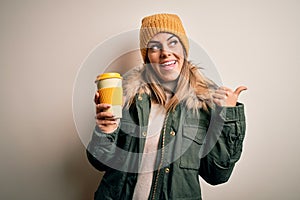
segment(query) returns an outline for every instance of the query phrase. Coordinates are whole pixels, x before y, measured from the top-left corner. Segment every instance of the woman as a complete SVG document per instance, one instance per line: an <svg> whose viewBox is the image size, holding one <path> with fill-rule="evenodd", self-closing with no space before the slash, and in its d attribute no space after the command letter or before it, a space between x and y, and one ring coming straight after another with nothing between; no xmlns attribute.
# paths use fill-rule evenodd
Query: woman
<svg viewBox="0 0 300 200"><path fill-rule="evenodd" d="M105 172L94 198L98 200L109 199L201 199L201 194L199 182L199 175L207 182L213 185L224 183L229 179L235 164L240 158L245 131L245 120L243 104L237 102L239 93L247 88L242 86L233 92L230 88L218 87L200 73L198 68L187 60L189 48L189 43L180 19L176 14L156 14L143 18L140 33L140 48L144 63L143 67L131 71L124 76L123 86L125 97L122 120L115 119L113 115L105 111L111 106L99 103L99 93L95 94L96 112L96 127L87 150L88 159L94 167Z"/></svg>

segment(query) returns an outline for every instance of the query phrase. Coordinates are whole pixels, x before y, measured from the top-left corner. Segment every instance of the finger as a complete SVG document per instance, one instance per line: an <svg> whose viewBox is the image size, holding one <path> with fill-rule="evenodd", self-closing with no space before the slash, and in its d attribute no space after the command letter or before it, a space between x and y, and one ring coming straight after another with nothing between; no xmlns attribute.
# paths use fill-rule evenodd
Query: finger
<svg viewBox="0 0 300 200"><path fill-rule="evenodd" d="M220 86L218 89L226 91L231 91L231 89L225 86Z"/></svg>
<svg viewBox="0 0 300 200"><path fill-rule="evenodd" d="M239 95L242 91L247 90L247 87L243 86L239 86L234 92L234 94Z"/></svg>
<svg viewBox="0 0 300 200"><path fill-rule="evenodd" d="M224 102L223 100L217 99L213 99L213 102L219 106L223 106Z"/></svg>
<svg viewBox="0 0 300 200"><path fill-rule="evenodd" d="M215 93L217 94L229 96L228 95L229 92L224 90L216 90Z"/></svg>
<svg viewBox="0 0 300 200"><path fill-rule="evenodd" d="M108 120L96 120L97 125L109 126L110 125L116 125L117 123L117 122L115 119L114 121Z"/></svg>
<svg viewBox="0 0 300 200"><path fill-rule="evenodd" d="M227 97L227 95L225 94L219 94L215 93L211 96L213 96L213 98L220 99L226 99Z"/></svg>
<svg viewBox="0 0 300 200"><path fill-rule="evenodd" d="M99 111L100 112L101 112L105 111L111 107L111 105L109 104L100 103L102 104L97 104L96 107Z"/></svg>
<svg viewBox="0 0 300 200"><path fill-rule="evenodd" d="M115 120L114 115L112 113L108 112L100 112L96 114L96 119L110 119Z"/></svg>
<svg viewBox="0 0 300 200"><path fill-rule="evenodd" d="M95 116L96 121L97 120L101 120L106 121L104 120L109 121L117 121L115 118L111 117L105 117L99 116Z"/></svg>

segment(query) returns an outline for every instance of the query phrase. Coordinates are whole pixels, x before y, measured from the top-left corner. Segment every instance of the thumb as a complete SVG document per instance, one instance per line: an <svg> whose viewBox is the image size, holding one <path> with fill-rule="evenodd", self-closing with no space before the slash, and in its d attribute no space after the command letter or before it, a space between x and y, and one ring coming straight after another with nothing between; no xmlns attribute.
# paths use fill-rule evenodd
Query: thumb
<svg viewBox="0 0 300 200"><path fill-rule="evenodd" d="M234 94L239 95L242 91L247 90L247 87L243 86L239 86L234 92Z"/></svg>

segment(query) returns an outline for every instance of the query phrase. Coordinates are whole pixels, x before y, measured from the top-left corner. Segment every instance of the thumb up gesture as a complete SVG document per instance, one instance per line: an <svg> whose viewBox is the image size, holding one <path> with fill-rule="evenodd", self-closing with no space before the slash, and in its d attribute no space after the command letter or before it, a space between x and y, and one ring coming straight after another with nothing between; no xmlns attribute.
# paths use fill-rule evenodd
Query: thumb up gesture
<svg viewBox="0 0 300 200"><path fill-rule="evenodd" d="M237 100L238 102L238 97L242 91L247 90L247 87L243 86L240 86L234 91L229 88L223 86L219 88L218 88L212 96L213 96L213 99L214 103L220 106L228 107L232 107L236 106Z"/></svg>

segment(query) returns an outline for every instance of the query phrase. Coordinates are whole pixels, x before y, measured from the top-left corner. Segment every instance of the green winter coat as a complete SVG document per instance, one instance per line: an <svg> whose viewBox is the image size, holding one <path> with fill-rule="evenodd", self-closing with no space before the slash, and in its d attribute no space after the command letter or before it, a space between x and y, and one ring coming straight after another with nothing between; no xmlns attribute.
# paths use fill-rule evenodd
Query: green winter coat
<svg viewBox="0 0 300 200"><path fill-rule="evenodd" d="M157 163L153 176L153 181L149 199L160 199L165 200L169 199L192 200L197 200L201 199L201 192L199 182L199 175L208 183L214 185L220 184L226 182L229 178L237 161L239 160L242 150L242 145L246 128L243 104L239 103L234 107L217 108L208 112L200 109L198 114L194 113L181 103L172 111L167 114L161 134L157 156ZM87 155L90 162L94 167L101 171L105 171L99 187L95 194L95 200L128 200L132 198L137 178L137 173L145 141L147 130L148 119L151 107L149 95L143 94L135 97L135 102L129 109L123 108L123 118L121 119L119 128L111 134L102 133L96 126L87 149Z"/></svg>

